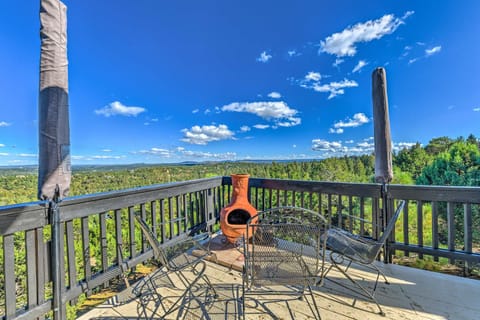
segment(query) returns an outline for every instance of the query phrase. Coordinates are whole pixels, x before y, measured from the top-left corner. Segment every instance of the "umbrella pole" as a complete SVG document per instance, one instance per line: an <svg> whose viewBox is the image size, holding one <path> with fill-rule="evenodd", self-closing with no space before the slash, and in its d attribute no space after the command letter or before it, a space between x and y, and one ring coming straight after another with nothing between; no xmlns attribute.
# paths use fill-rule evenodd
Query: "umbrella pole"
<svg viewBox="0 0 480 320"><path fill-rule="evenodd" d="M62 320L66 319L66 307L62 300L62 296L64 292L65 284L64 272L62 272L63 268L64 252L63 247L63 230L61 222L59 203L61 202L60 197L60 189L58 184L55 189L55 193L53 199L49 201L49 208L50 220L52 227L52 231L51 235L53 247L51 269L53 296L53 315L55 320Z"/></svg>
<svg viewBox="0 0 480 320"><path fill-rule="evenodd" d="M373 107L374 129L375 155L375 181L382 184L381 189L382 208L379 212L380 216L377 222L381 222L381 226L384 227L387 225L389 219L393 213L390 209L390 203L388 197L388 184L393 180L392 155L392 146L388 106L387 86L386 73L385 68L376 68L372 74L372 95ZM388 263L391 259L390 252L387 241L384 248L384 262ZM377 229L377 236L379 231L382 231Z"/></svg>

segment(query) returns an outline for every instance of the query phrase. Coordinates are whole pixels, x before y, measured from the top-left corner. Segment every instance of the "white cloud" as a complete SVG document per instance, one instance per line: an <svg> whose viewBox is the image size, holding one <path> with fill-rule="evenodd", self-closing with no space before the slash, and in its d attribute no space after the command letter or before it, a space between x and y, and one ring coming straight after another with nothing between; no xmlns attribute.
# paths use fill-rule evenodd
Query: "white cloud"
<svg viewBox="0 0 480 320"><path fill-rule="evenodd" d="M311 71L305 77L305 81L317 81L317 82L321 80L321 75L320 73Z"/></svg>
<svg viewBox="0 0 480 320"><path fill-rule="evenodd" d="M211 113L211 110L207 108L204 112L204 114L207 114Z"/></svg>
<svg viewBox="0 0 480 320"><path fill-rule="evenodd" d="M266 120L273 121L276 125L285 127L297 125L301 123L301 119L297 117L298 111L289 107L285 102L281 101L268 101L264 102L236 102L226 105L221 108L222 111L238 112L242 112L254 114Z"/></svg>
<svg viewBox="0 0 480 320"><path fill-rule="evenodd" d="M235 152L218 153L214 153L199 151L195 151L187 150L182 147L177 147L171 150L162 148L153 147L149 149L132 152L135 154L139 154L153 156L162 158L173 159L192 158L196 160L207 160L211 159L220 160L233 160L237 157Z"/></svg>
<svg viewBox="0 0 480 320"><path fill-rule="evenodd" d="M421 59L425 59L430 57L431 56L440 52L442 48L442 46L436 46L429 49L426 49L424 52L426 53L422 56L413 58L408 61L408 64L411 64L416 62Z"/></svg>
<svg viewBox="0 0 480 320"><path fill-rule="evenodd" d="M296 126L301 124L301 119L297 117L294 117L290 118L286 121L280 121L276 123L277 126L284 127L289 127Z"/></svg>
<svg viewBox="0 0 480 320"><path fill-rule="evenodd" d="M351 128L360 126L364 124L369 123L369 118L363 113L358 113L354 114L353 119L347 118L346 121L339 121L335 123L334 122L333 128L337 129L340 128Z"/></svg>
<svg viewBox="0 0 480 320"><path fill-rule="evenodd" d="M367 142L363 141L365 142L361 142L357 144L358 147L365 148L371 148L373 147L374 149L374 145L373 141L372 143Z"/></svg>
<svg viewBox="0 0 480 320"><path fill-rule="evenodd" d="M115 160L124 159L127 157L124 155L72 155L71 158L76 161L85 161L104 160ZM133 152L134 154L137 153L137 152ZM138 153L144 154L140 152L138 152Z"/></svg>
<svg viewBox="0 0 480 320"><path fill-rule="evenodd" d="M266 129L270 127L270 125L262 124L257 124L253 126L254 128L264 130L262 129Z"/></svg>
<svg viewBox="0 0 480 320"><path fill-rule="evenodd" d="M409 64L415 63L415 62L419 60L419 58L412 58L414 59L410 59L408 63Z"/></svg>
<svg viewBox="0 0 480 320"><path fill-rule="evenodd" d="M116 160L120 159L125 158L125 156L121 156L105 155L95 155L90 158L92 158L98 160L98 159L103 160L110 160L114 159Z"/></svg>
<svg viewBox="0 0 480 320"><path fill-rule="evenodd" d="M359 71L364 67L369 64L367 63L369 62L363 61L365 60L360 60L357 64L353 69L352 72L354 73Z"/></svg>
<svg viewBox="0 0 480 320"><path fill-rule="evenodd" d="M416 145L416 142L401 142L397 143L393 143L393 150L395 151L399 151L406 148L410 148L415 145Z"/></svg>
<svg viewBox="0 0 480 320"><path fill-rule="evenodd" d="M411 10L404 13L406 14L403 15L401 19L404 20L409 17L415 13L415 11Z"/></svg>
<svg viewBox="0 0 480 320"><path fill-rule="evenodd" d="M437 53L441 51L442 47L440 46L435 46L435 47L428 49L425 50L425 53L426 57L430 56Z"/></svg>
<svg viewBox="0 0 480 320"><path fill-rule="evenodd" d="M354 144L354 140L349 140L342 143L342 141L330 141L322 139L316 139L312 140L312 150L320 153L322 157L331 157L349 155L353 155L370 154L374 152L374 146L373 137L369 137L360 142ZM392 143L393 149L394 151L398 151L404 148L409 148L417 143L409 142L400 142L398 143Z"/></svg>
<svg viewBox="0 0 480 320"><path fill-rule="evenodd" d="M344 88L357 87L358 85L357 81L345 79L339 82L331 82L327 84L321 84L318 82L310 86L311 89L318 92L326 92L330 93L330 94L327 99L331 99L338 95L342 95L345 93Z"/></svg>
<svg viewBox="0 0 480 320"><path fill-rule="evenodd" d="M17 155L20 157L24 157L31 158L39 157L38 156L37 154L32 154L22 153Z"/></svg>
<svg viewBox="0 0 480 320"><path fill-rule="evenodd" d="M167 149L153 147L148 150L142 150L135 152L134 153L134 154L138 154L149 155L157 156L165 158L169 158L173 157L174 153L175 152Z"/></svg>
<svg viewBox="0 0 480 320"><path fill-rule="evenodd" d="M0 144L0 147L5 147L5 145L4 144Z"/></svg>
<svg viewBox="0 0 480 320"><path fill-rule="evenodd" d="M480 107L476 107L472 109L474 110L472 111L479 112L480 112Z"/></svg>
<svg viewBox="0 0 480 320"><path fill-rule="evenodd" d="M198 159L205 159L226 160L235 160L236 156L236 152L216 153L198 151L182 150L181 152L181 156Z"/></svg>
<svg viewBox="0 0 480 320"><path fill-rule="evenodd" d="M319 139L316 139L312 140L312 150L317 151L333 151L337 150L342 147L341 141L330 141Z"/></svg>
<svg viewBox="0 0 480 320"><path fill-rule="evenodd" d="M118 101L114 101L101 109L95 110L95 113L99 115L103 115L107 117L118 115L127 116L136 116L141 113L146 111L146 109L142 107L132 106L126 106L122 104L122 103Z"/></svg>
<svg viewBox="0 0 480 320"><path fill-rule="evenodd" d="M392 14L385 15L377 20L370 20L363 23L358 23L352 27L349 27L338 33L334 33L326 38L320 43L321 47L319 52L325 52L339 57L348 56L353 56L357 53L356 44L362 42L367 42L381 38L386 35L393 33L400 25L404 23L404 20L414 12L409 10L402 18L397 18Z"/></svg>
<svg viewBox="0 0 480 320"><path fill-rule="evenodd" d="M11 123L8 123L4 121L0 121L0 127L6 127L11 125Z"/></svg>
<svg viewBox="0 0 480 320"><path fill-rule="evenodd" d="M322 77L320 73L311 71L301 80L297 80L293 79L292 81L298 83L302 87L307 89L311 89L318 92L329 92L330 94L328 100L338 95L344 94L344 88L353 87L357 87L358 83L352 80L345 79L339 82L331 82L327 84L321 84L320 80Z"/></svg>
<svg viewBox="0 0 480 320"><path fill-rule="evenodd" d="M228 126L221 124L217 126L213 125L206 125L200 126L196 125L189 129L183 129L184 137L182 141L192 144L205 145L210 142L215 141L230 139L234 138L234 133L228 129Z"/></svg>
<svg viewBox="0 0 480 320"><path fill-rule="evenodd" d="M268 97L275 99L278 99L282 97L282 95L280 93L276 92L272 92L268 94Z"/></svg>
<svg viewBox="0 0 480 320"><path fill-rule="evenodd" d="M192 114L195 114L199 112L199 111L198 107L197 109L192 110Z"/></svg>
<svg viewBox="0 0 480 320"><path fill-rule="evenodd" d="M110 149L104 149L100 151L104 152L112 152L112 150Z"/></svg>
<svg viewBox="0 0 480 320"><path fill-rule="evenodd" d="M244 125L245 126L241 126L240 129L241 132L247 132L251 130L252 129L248 126Z"/></svg>
<svg viewBox="0 0 480 320"><path fill-rule="evenodd" d="M334 64L333 62L332 66L337 67L346 60L340 58L336 58Z"/></svg>
<svg viewBox="0 0 480 320"><path fill-rule="evenodd" d="M341 128L333 129L335 128L330 128L329 130L329 134L330 133L342 134L344 131L345 130Z"/></svg>
<svg viewBox="0 0 480 320"><path fill-rule="evenodd" d="M368 154L373 152L374 148L373 143L363 142L359 143L354 146L347 146L341 143L343 141L329 141L321 139L313 139L312 142L312 150L315 151L321 152L323 157L328 157L348 155L353 155ZM345 144L353 144L353 141L345 141Z"/></svg>
<svg viewBox="0 0 480 320"><path fill-rule="evenodd" d="M9 153L0 153L0 156L9 156Z"/></svg>
<svg viewBox="0 0 480 320"><path fill-rule="evenodd" d="M272 58L272 55L270 55L265 51L264 50L256 60L259 62L266 63Z"/></svg>
<svg viewBox="0 0 480 320"><path fill-rule="evenodd" d="M290 50L288 51L287 52L288 56L291 57L295 56L299 56L302 54L300 53L295 50Z"/></svg>

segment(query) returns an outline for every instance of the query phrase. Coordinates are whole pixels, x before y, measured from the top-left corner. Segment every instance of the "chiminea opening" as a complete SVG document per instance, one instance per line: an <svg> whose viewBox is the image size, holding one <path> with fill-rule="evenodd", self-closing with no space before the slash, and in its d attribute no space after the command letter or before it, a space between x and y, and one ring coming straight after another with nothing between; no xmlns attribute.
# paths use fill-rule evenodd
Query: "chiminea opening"
<svg viewBox="0 0 480 320"><path fill-rule="evenodd" d="M228 223L234 225L246 225L251 216L250 215L246 210L241 209L237 209L232 211L228 214L227 219Z"/></svg>

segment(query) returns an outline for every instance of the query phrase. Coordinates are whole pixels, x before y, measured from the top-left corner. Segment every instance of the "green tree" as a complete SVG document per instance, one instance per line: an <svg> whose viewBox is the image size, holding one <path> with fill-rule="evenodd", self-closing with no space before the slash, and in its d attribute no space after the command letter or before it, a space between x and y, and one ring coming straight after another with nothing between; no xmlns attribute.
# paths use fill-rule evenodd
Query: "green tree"
<svg viewBox="0 0 480 320"><path fill-rule="evenodd" d="M429 154L435 156L443 152L447 151L450 147L455 141L449 138L450 137L442 136L444 137L440 137L431 139L427 146L425 147L425 151Z"/></svg>
<svg viewBox="0 0 480 320"><path fill-rule="evenodd" d="M480 186L480 152L477 145L467 142L456 142L446 151L439 154L432 163L424 168L421 174L417 179L417 184L432 185L445 185L468 186Z"/></svg>
<svg viewBox="0 0 480 320"><path fill-rule="evenodd" d="M424 168L417 180L417 184L430 185L471 186L480 186L480 152L477 144L464 141L458 141L451 145L449 149L439 154L432 163L432 164ZM458 246L463 246L464 228L463 208L455 206L455 241ZM447 232L447 216L446 203L439 203L439 234L440 238L446 239ZM480 235L480 214L478 206L472 206L473 239L479 239Z"/></svg>
<svg viewBox="0 0 480 320"><path fill-rule="evenodd" d="M409 172L414 180L420 175L424 167L431 163L432 159L432 156L428 154L424 148L418 142L410 148L405 148L398 152L398 154L394 157L393 161L394 165L398 166L402 172Z"/></svg>

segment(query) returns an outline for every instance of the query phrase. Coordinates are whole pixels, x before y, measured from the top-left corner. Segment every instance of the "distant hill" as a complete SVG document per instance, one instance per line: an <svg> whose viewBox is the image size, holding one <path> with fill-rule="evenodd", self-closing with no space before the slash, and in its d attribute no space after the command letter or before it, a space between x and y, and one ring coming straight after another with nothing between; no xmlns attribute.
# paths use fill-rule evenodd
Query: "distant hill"
<svg viewBox="0 0 480 320"><path fill-rule="evenodd" d="M187 161L176 163L165 163L153 164L139 163L133 164L111 165L73 165L72 168L73 173L78 172L102 172L127 170L134 169L152 167L186 166L207 165L229 163L244 163L263 164L278 163L305 162L320 161L317 159L300 159L292 160L288 159L280 160L256 159L247 159L249 160L225 161ZM0 176L32 174L38 174L38 165L25 165L21 166L0 166Z"/></svg>

